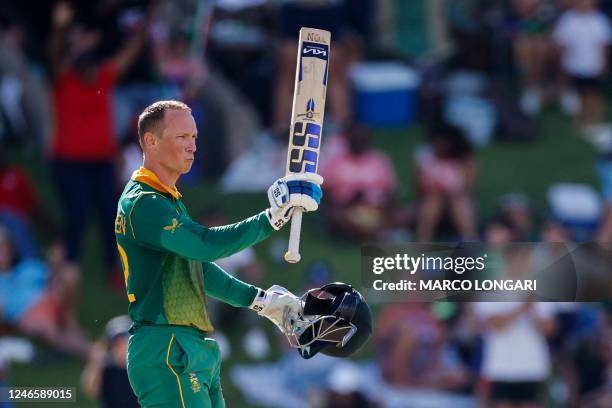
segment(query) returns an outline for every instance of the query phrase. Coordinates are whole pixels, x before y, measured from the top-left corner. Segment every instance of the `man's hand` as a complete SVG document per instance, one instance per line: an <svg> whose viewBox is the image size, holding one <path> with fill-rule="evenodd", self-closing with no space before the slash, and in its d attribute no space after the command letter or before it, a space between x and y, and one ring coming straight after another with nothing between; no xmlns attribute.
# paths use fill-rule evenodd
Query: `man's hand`
<svg viewBox="0 0 612 408"><path fill-rule="evenodd" d="M323 178L317 174L311 173L302 173L289 175L275 181L267 191L270 207L266 212L269 220L274 229L278 230L284 226L290 219L294 209L299 206L305 212L316 211L323 195L320 185L323 183Z"/></svg>
<svg viewBox="0 0 612 408"><path fill-rule="evenodd" d="M293 321L297 319L302 312L303 307L299 298L285 288L277 285L273 285L266 291L259 289L259 291L249 308L257 312L260 316L264 316L273 322L283 333L287 332Z"/></svg>
<svg viewBox="0 0 612 408"><path fill-rule="evenodd" d="M70 24L73 20L74 13L73 10L68 2L63 1L56 4L53 10L52 19L53 26L57 28L63 28Z"/></svg>

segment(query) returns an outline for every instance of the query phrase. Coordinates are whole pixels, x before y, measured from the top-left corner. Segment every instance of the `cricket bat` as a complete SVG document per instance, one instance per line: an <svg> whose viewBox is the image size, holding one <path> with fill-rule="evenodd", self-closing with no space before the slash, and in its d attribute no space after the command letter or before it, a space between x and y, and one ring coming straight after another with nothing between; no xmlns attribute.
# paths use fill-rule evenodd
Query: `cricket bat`
<svg viewBox="0 0 612 408"><path fill-rule="evenodd" d="M302 27L299 36L294 92L287 160L286 175L300 173L316 173L319 157L322 134L327 84L331 33L324 30ZM284 257L288 263L298 263L301 257L299 251L302 215L302 209L296 208L292 215L290 235L288 249Z"/></svg>

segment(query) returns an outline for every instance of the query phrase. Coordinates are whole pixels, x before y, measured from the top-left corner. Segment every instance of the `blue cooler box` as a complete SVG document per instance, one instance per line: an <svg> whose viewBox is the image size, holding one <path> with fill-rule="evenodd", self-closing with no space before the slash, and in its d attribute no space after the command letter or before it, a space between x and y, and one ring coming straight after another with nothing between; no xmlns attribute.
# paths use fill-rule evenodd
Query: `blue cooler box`
<svg viewBox="0 0 612 408"><path fill-rule="evenodd" d="M357 63L351 70L350 76L354 92L354 106L356 117L361 123L373 127L381 127L388 128L409 126L414 120L416 111L417 92L420 81L418 73L412 68L400 63L388 62L384 63Z"/></svg>

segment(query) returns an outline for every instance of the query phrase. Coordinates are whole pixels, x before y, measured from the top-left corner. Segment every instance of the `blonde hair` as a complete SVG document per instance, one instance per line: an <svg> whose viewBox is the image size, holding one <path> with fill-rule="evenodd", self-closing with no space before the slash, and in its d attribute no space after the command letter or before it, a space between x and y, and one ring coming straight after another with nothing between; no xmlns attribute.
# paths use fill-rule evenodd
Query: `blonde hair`
<svg viewBox="0 0 612 408"><path fill-rule="evenodd" d="M165 100L156 102L146 107L140 115L138 121L138 130L139 144L144 151L144 134L147 132L151 132L161 136L162 131L163 131L164 117L166 110L181 110L191 112L191 108L184 103L176 100Z"/></svg>

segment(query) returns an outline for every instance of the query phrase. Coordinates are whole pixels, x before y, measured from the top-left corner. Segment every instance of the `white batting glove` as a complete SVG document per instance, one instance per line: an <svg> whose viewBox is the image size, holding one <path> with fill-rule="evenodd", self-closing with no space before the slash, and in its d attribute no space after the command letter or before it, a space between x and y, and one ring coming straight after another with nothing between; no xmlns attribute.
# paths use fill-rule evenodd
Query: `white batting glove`
<svg viewBox="0 0 612 408"><path fill-rule="evenodd" d="M268 190L267 193L270 204L270 208L265 211L271 224L275 230L279 230L290 220L293 210L298 207L302 208L303 212L316 211L323 195L320 185L323 183L323 179L320 175L313 173L301 173L299 174L291 174L275 181Z"/></svg>
<svg viewBox="0 0 612 408"><path fill-rule="evenodd" d="M283 333L287 333L290 329L293 323L299 316L302 312L303 306L299 298L285 288L278 285L273 285L267 290L258 289L259 291L249 308L273 322Z"/></svg>

